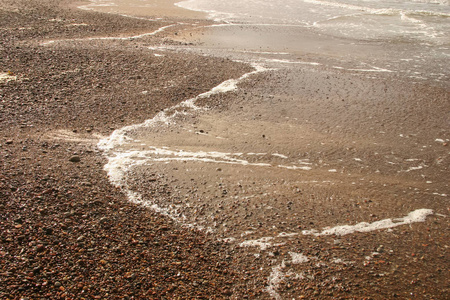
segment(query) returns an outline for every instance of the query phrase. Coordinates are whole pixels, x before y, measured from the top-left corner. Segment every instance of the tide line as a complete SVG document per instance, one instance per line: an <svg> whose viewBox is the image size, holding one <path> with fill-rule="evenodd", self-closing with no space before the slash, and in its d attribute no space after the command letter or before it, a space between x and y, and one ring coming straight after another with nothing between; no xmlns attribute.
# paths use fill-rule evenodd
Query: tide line
<svg viewBox="0 0 450 300"><path fill-rule="evenodd" d="M39 44L42 46L50 45L51 44L61 42L83 41L104 40L130 40L139 39L148 36L152 36L157 34L163 31L168 28L169 28L174 26L178 24L170 24L172 25L163 26L152 32L137 35L125 37L94 37L80 38L70 39L52 40Z"/></svg>

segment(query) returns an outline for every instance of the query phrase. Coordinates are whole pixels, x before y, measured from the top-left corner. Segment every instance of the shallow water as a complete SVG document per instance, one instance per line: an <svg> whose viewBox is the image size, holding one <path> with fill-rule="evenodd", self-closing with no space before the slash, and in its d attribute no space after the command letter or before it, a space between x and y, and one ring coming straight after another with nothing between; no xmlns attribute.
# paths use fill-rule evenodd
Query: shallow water
<svg viewBox="0 0 450 300"><path fill-rule="evenodd" d="M233 0L229 1L209 0L190 0L180 2L176 5L184 8L206 12L213 18L219 21L236 24L287 25L315 28L323 33L335 36L342 36L354 39L377 39L382 40L407 39L440 44L444 38L448 39L450 8L446 0L442 1L425 2L399 0L393 1L371 0L364 1L352 0L337 0L333 1L317 0L241 1Z"/></svg>
<svg viewBox="0 0 450 300"><path fill-rule="evenodd" d="M191 0L178 3L177 6L209 13L209 17L225 24L216 26L206 38L208 45L223 48L242 49L254 51L281 51L297 55L312 55L320 57L324 56L340 60L335 66L351 69L375 71L381 69L417 80L432 80L445 84L449 81L448 59L450 55L450 7L447 1L420 2L416 1L382 1L378 0L358 1L345 0L337 1L304 0L278 1L215 1Z"/></svg>

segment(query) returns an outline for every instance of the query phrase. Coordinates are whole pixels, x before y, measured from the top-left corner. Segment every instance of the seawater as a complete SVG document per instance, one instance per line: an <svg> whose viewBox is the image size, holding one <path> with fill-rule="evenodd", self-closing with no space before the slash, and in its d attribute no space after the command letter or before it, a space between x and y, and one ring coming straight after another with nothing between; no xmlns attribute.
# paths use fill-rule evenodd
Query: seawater
<svg viewBox="0 0 450 300"><path fill-rule="evenodd" d="M232 0L228 1L212 0L190 0L176 4L184 8L207 12L214 19L231 23L285 25L294 25L315 28L324 33L339 36L364 39L408 39L439 44L448 42L450 7L447 0L429 1L414 1L394 0L390 1L368 0L363 1L351 0L332 1L318 0L280 0L276 1L262 0L244 1Z"/></svg>
<svg viewBox="0 0 450 300"><path fill-rule="evenodd" d="M376 67L371 70L382 69L419 79L430 79L441 82L447 82L449 76L448 59L450 55L450 8L448 0L340 0L336 1L318 0L257 0L247 1L231 0L227 1L213 0L187 0L176 4L184 8L208 13L210 18L222 23L223 28L214 30L214 43L224 47L284 51L299 54L313 54L340 57L348 61L362 62L360 66L353 64L351 68L360 69L365 64L371 64ZM234 33L230 33L232 26ZM240 39L235 35L242 35Z"/></svg>

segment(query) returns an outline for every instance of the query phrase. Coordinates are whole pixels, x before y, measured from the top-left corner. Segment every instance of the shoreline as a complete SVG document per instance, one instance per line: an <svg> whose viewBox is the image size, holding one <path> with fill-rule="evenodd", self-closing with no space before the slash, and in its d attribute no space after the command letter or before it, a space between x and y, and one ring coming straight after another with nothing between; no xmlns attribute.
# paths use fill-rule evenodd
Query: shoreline
<svg viewBox="0 0 450 300"><path fill-rule="evenodd" d="M297 240L282 228L274 229L253 227L250 223L260 216L249 217L244 225L258 233L245 233L246 244L235 245L230 239L218 243L216 235L187 228L139 205L129 203L123 190L112 187L103 169L105 159L97 150L98 140L125 126L140 123L181 101L196 97L230 78L237 78L250 71L250 66L225 59L173 51L148 51L148 45L179 44L166 38L166 32L136 40L92 40L86 43L69 39L96 36L112 36L132 33L155 32L167 25L167 19L148 21L90 12L67 11L63 9L54 13L61 21L47 21L48 30L41 32L43 22L26 13L10 23L37 27L26 34L12 26L3 36L9 43L5 63L17 80L2 83L2 156L1 204L2 216L2 292L1 297L14 298L21 296L107 298L190 298L195 296L216 299L230 298L271 299L302 297L328 298L333 297L409 297L412 289L417 296L440 298L436 291L447 289L445 262L446 235L440 232L449 222L443 216L446 207L435 203L436 214L406 229L401 226L369 235L354 234L343 237L314 235ZM198 140L223 133L212 124L239 124L241 133L248 129L238 122L267 117L263 104L284 93L285 86L275 84L297 80L308 88L300 99L306 114L319 113L316 119L309 117L311 131L304 130L310 140L316 142L308 151L326 151L330 157L341 155L334 146L319 145L320 140L331 127L319 117L326 116L330 124L343 121L335 118L334 110L348 117L352 115L339 99L332 99L327 103L321 103L329 73L310 72L305 69L300 72L259 74L257 78L242 83L240 89L227 95L215 95L199 102L217 109L195 120L192 128ZM342 214L340 224L370 220L370 225L388 218L401 218L402 222L408 222L406 207L395 206L396 214L382 209L383 202L372 204L355 193L357 205L345 197L333 199L334 187L326 188L313 182L301 187L300 194L297 187L286 185L297 197L301 194L325 197L322 210L318 210L313 197L301 208L294 207L295 212L303 211L304 215L293 223L301 230L320 229L328 225L326 215L335 212L339 215L342 204L348 205L347 214ZM171 164L165 169L155 166L155 170L135 169L145 175L140 178L129 178L128 184L136 189L146 187L145 193L157 201L185 201L177 197L182 191L196 199L203 191L202 185L188 173L174 172ZM353 80L364 91L366 79L338 72L331 82L341 91L351 90L347 83ZM254 144L260 146L267 141L276 145L283 137L277 127L266 127L264 132L249 131L265 138ZM211 175L208 180L220 182L215 177L237 176L234 171L213 165L199 170ZM380 114L390 104L377 98L385 83L381 80L371 86L377 91L369 93L381 105L369 107L371 113ZM220 218L233 219L240 212L230 203L221 204L229 214L220 214ZM177 127L159 130L158 137L169 141L173 138L170 132L185 129ZM35 40L70 38L54 45L35 46ZM224 180L213 192L233 194L233 187ZM445 98L436 90L435 106L445 108ZM332 176L329 166L325 174L315 170L310 177ZM273 152L279 155L268 158L270 162L287 159L281 152ZM284 214L283 199L271 204ZM433 200L419 198L413 207L429 203ZM395 83L387 92L395 96L400 90ZM67 31L74 19L80 24L75 31ZM46 15L50 9L41 3L35 3ZM405 102L391 107L393 117ZM383 193L401 192L401 184ZM228 222L231 233L240 218ZM294 112L287 103L275 106ZM198 168L195 164L188 163L177 167ZM354 112L354 124L362 124ZM361 104L356 96L353 103L357 108ZM431 128L435 121L423 121ZM275 235L284 240L277 245ZM336 211L328 209L335 202ZM406 283L416 281L413 288ZM178 144L184 141L175 135ZM293 119L288 125L297 126Z"/></svg>

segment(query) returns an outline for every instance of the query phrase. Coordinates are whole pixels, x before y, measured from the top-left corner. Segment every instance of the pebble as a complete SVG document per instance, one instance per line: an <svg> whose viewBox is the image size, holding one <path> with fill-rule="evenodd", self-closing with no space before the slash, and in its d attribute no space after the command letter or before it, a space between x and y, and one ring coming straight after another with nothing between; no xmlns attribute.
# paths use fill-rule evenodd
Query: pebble
<svg viewBox="0 0 450 300"><path fill-rule="evenodd" d="M76 163L81 161L81 160L80 156L74 155L76 156L72 156L69 160L71 162L72 162Z"/></svg>

